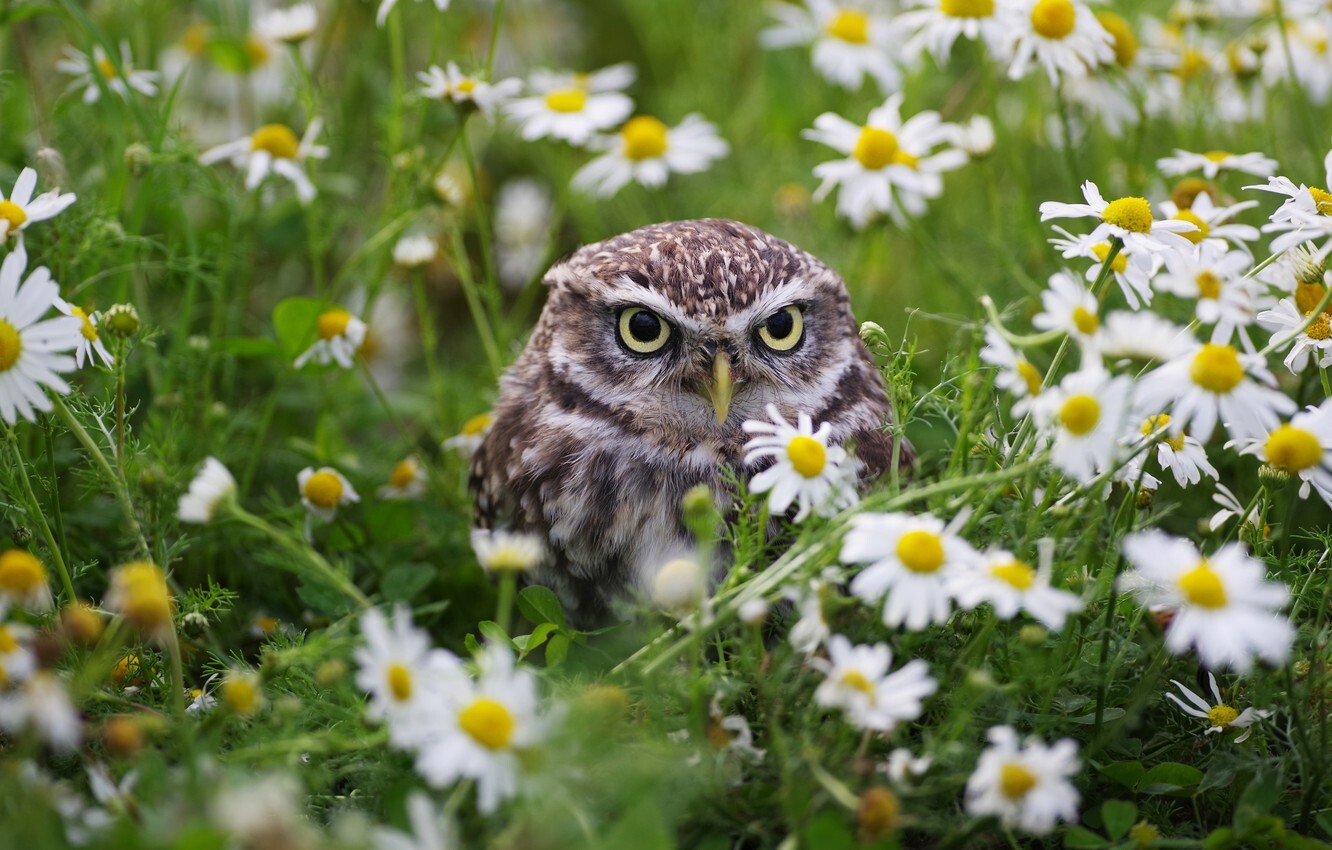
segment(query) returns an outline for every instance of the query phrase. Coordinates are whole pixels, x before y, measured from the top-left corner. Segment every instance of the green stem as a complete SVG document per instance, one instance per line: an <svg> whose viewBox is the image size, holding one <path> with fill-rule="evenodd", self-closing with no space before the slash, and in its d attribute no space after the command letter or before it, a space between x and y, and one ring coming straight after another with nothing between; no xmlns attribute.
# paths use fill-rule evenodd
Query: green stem
<svg viewBox="0 0 1332 850"><path fill-rule="evenodd" d="M6 430L6 438L13 454L14 462L27 503L26 510L34 520L57 566L62 586L69 603L73 604L76 597L69 570L61 550L53 535L33 489L26 470L26 464L16 438L12 427Z"/></svg>
<svg viewBox="0 0 1332 850"><path fill-rule="evenodd" d="M50 477L52 489L51 512L56 530L56 537L60 547L59 554L66 564L71 563L63 521L63 513L60 501L59 480L56 463L54 441L53 428L49 418L43 418L43 427L45 448L48 464L48 472ZM77 601L71 596L69 603L73 604Z"/></svg>
<svg viewBox="0 0 1332 850"><path fill-rule="evenodd" d="M496 620L504 634L511 635L512 614L516 592L516 573L512 570L502 570L500 576Z"/></svg>
<svg viewBox="0 0 1332 850"><path fill-rule="evenodd" d="M401 17L401 10L398 14L389 14L388 29L392 75L392 102L388 138L388 152L390 160L390 171L392 171L392 161L401 150L403 118L403 106L405 83L405 48Z"/></svg>
<svg viewBox="0 0 1332 850"><path fill-rule="evenodd" d="M485 66L486 79L491 80L495 58L497 50L498 40L503 18L504 6L504 0L497 0L495 7L494 23L489 44Z"/></svg>
<svg viewBox="0 0 1332 850"><path fill-rule="evenodd" d="M357 361L360 366L373 393L379 402L396 430L406 445L409 453L414 450L415 446L407 430L390 403L384 391L375 377L371 368L363 357L358 356Z"/></svg>
<svg viewBox="0 0 1332 850"><path fill-rule="evenodd" d="M452 235L457 262L455 267L476 328L494 375L498 377L503 372L503 361L490 319L481 300L477 285L467 261L466 247L460 229L455 227Z"/></svg>
<svg viewBox="0 0 1332 850"><path fill-rule="evenodd" d="M168 659L172 693L171 703L173 712L179 720L185 717L185 691L180 647L174 621L166 631L164 646Z"/></svg>
<svg viewBox="0 0 1332 850"><path fill-rule="evenodd" d="M372 607L370 600L349 578L337 570L317 552L264 520L236 506L231 515L238 521L259 531L290 552L307 562L319 577L345 595L363 609Z"/></svg>
<svg viewBox="0 0 1332 850"><path fill-rule="evenodd" d="M412 270L412 283L422 348L434 402L436 427L441 427L445 419L447 392L447 385L439 368L437 353L437 339L433 318L425 288L423 271L418 268Z"/></svg>

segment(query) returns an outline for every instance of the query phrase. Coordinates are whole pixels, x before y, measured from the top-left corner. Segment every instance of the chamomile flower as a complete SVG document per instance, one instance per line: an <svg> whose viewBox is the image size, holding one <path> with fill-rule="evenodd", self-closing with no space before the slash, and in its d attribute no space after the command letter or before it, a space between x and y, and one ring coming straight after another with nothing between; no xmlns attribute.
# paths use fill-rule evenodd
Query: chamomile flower
<svg viewBox="0 0 1332 850"><path fill-rule="evenodd" d="M493 814L501 801L516 795L523 770L522 756L541 741L545 725L538 713L536 678L530 670L515 667L513 654L505 647L490 644L481 652L479 677L475 682L465 678L444 690L440 697L435 731L418 751L417 770L434 787L444 787L465 778L476 782L478 809L484 814Z"/></svg>
<svg viewBox="0 0 1332 850"><path fill-rule="evenodd" d="M597 133L606 131L624 122L633 111L633 101L621 91L634 81L637 73L631 64L622 63L588 74L577 74L569 72L537 72L528 81L527 86L530 96L513 100L505 106L506 115L519 125L522 138L529 141L547 137L560 139L582 147Z"/></svg>
<svg viewBox="0 0 1332 850"><path fill-rule="evenodd" d="M1025 355L1013 348L996 328L987 325L985 333L986 345L981 349L979 357L984 362L999 368L994 385L1013 394L1016 398L1012 411L1015 416L1025 416L1035 399L1040 395L1044 378L1041 371L1027 360Z"/></svg>
<svg viewBox="0 0 1332 850"><path fill-rule="evenodd" d="M26 550L14 548L0 552L0 612L9 602L30 610L48 610L52 604L52 598L46 566L36 557Z"/></svg>
<svg viewBox="0 0 1332 850"><path fill-rule="evenodd" d="M1282 298L1273 309L1258 313L1256 319L1259 325L1273 331L1271 342L1279 349L1290 343L1291 347L1283 362L1292 373L1304 372L1311 359L1319 369L1332 365L1332 310L1322 313L1312 322L1308 322L1308 314L1303 313L1297 304L1299 298Z"/></svg>
<svg viewBox="0 0 1332 850"><path fill-rule="evenodd" d="M438 256L439 252L438 244L430 237L424 234L413 234L400 238L395 244L392 251L393 262L398 266L409 269L418 268L430 263Z"/></svg>
<svg viewBox="0 0 1332 850"><path fill-rule="evenodd" d="M36 671L36 658L30 647L32 634L31 628L19 623L5 622L7 604L0 602L0 690L6 689L17 683L24 681Z"/></svg>
<svg viewBox="0 0 1332 850"><path fill-rule="evenodd" d="M443 812L439 812L428 794L416 789L408 797L405 805L411 832L404 832L386 827L375 827L372 832L374 850L454 850L458 846L454 828L449 818Z"/></svg>
<svg viewBox="0 0 1332 850"><path fill-rule="evenodd" d="M1010 620L1021 610L1055 632L1062 628L1068 615L1083 609L1082 600L1070 592L1052 587L1051 582L1053 548L1045 544L1041 549L1040 567L1036 568L1001 549L985 552L977 570L956 576L953 593L960 607L972 609L983 603L989 603L998 619Z"/></svg>
<svg viewBox="0 0 1332 850"><path fill-rule="evenodd" d="M1143 409L1163 411L1171 415L1170 434L1187 433L1205 443L1212 435L1218 420L1232 437L1258 436L1275 427L1281 415L1293 412L1296 403L1273 387L1275 381L1260 355L1241 353L1229 344L1195 343L1190 349L1153 370L1137 383L1138 402Z"/></svg>
<svg viewBox="0 0 1332 850"><path fill-rule="evenodd" d="M1032 318L1032 325L1041 330L1058 330L1070 335L1085 349L1096 349L1101 337L1097 298L1069 271L1060 271L1050 275L1048 282L1050 287L1041 294L1043 309Z"/></svg>
<svg viewBox="0 0 1332 850"><path fill-rule="evenodd" d="M1167 361L1192 349L1197 344L1188 330L1150 312L1113 311L1106 318L1099 345L1101 354L1107 357L1118 358L1122 357L1148 361Z"/></svg>
<svg viewBox="0 0 1332 850"><path fill-rule="evenodd" d="M1124 246L1134 253L1148 253L1189 250L1192 243L1181 234L1198 229L1192 223L1178 220L1161 221L1154 218L1150 203L1143 197L1123 197L1109 202L1105 201L1095 183L1087 181L1081 186L1086 204L1072 204L1049 201L1040 204L1041 222L1053 219L1088 217L1097 219L1100 223L1091 233L1099 241L1106 241L1110 237L1118 237ZM1069 2L1069 0L1048 0L1052 2Z"/></svg>
<svg viewBox="0 0 1332 850"><path fill-rule="evenodd" d="M816 659L812 664L826 676L814 693L817 705L842 711L848 721L857 728L889 733L901 722L919 718L923 700L937 691L937 682L929 676L927 663L916 658L889 674L893 654L886 644L854 646L843 635L833 635L828 644L828 660Z"/></svg>
<svg viewBox="0 0 1332 850"><path fill-rule="evenodd" d="M1200 322L1215 326L1211 340L1218 343L1229 343L1236 330L1245 328L1253 323L1264 300L1265 286L1243 274L1252 266L1252 259L1246 252L1239 250L1226 251L1223 244L1208 239L1189 252L1171 252L1165 256L1166 272L1155 279L1155 286L1162 291L1194 301L1195 315Z"/></svg>
<svg viewBox="0 0 1332 850"><path fill-rule="evenodd" d="M292 183L301 202L307 203L313 200L318 192L305 171L307 160L328 158L329 148L315 143L322 126L322 121L316 117L309 124L299 141L292 129L283 124L270 124L262 126L252 134L207 150L199 158L201 164L207 165L226 160L246 173L245 186L247 190L255 190L273 173Z"/></svg>
<svg viewBox="0 0 1332 850"><path fill-rule="evenodd" d="M1141 304L1150 304L1152 293L1152 279L1161 266L1160 255L1134 252L1122 248L1110 259L1111 243L1092 238L1091 234L1075 235L1060 227L1054 225L1053 230L1061 236L1048 240L1066 258L1080 257L1094 260L1085 273L1085 278L1090 284L1099 279L1105 263L1109 260L1114 278L1132 309L1137 310Z"/></svg>
<svg viewBox="0 0 1332 850"><path fill-rule="evenodd" d="M896 91L901 86L901 75L891 55L897 42L893 26L887 17L875 12L876 0L854 6L836 3L831 0L805 0L804 6L777 1L768 7L778 22L760 34L760 44L769 49L811 45L813 66L824 78L844 88L855 90L860 89L866 76L873 78L882 92Z"/></svg>
<svg viewBox="0 0 1332 850"><path fill-rule="evenodd" d="M1310 406L1294 415L1289 422L1276 427L1265 438L1240 441L1240 453L1259 456L1266 463L1300 479L1302 483L1299 492L1300 498L1307 498L1311 488L1332 508L1332 400L1325 400L1319 407Z"/></svg>
<svg viewBox="0 0 1332 850"><path fill-rule="evenodd" d="M405 605L399 604L394 609L390 618L376 608L366 611L361 618L361 633L365 643L353 653L358 666L355 683L371 697L366 713L368 720L387 723L391 741L399 747L417 746L427 740L434 731L432 713L445 691L461 686L468 679L458 659L446 650L432 648L429 635L413 625L410 612Z"/></svg>
<svg viewBox="0 0 1332 850"><path fill-rule="evenodd" d="M366 324L345 309L335 308L321 313L316 319L317 340L311 347L297 357L293 364L298 370L311 362L324 366L334 363L345 369L353 368L356 355L365 339Z"/></svg>
<svg viewBox="0 0 1332 850"><path fill-rule="evenodd" d="M1183 694L1187 702L1172 693L1167 692L1166 697L1173 702L1187 715L1206 721L1207 727L1204 734L1224 733L1232 729L1243 729L1243 733L1233 739L1234 744L1242 743L1252 735L1254 724L1272 716L1272 711L1247 707L1241 713L1222 699L1215 675L1208 671L1208 681L1214 702L1210 703L1178 681L1172 679L1171 683Z"/></svg>
<svg viewBox="0 0 1332 850"><path fill-rule="evenodd" d="M387 484L379 488L378 493L380 498L392 500L407 500L420 498L425 493L426 475L424 467L416 456L408 456L393 466Z"/></svg>
<svg viewBox="0 0 1332 850"><path fill-rule="evenodd" d="M1069 779L1078 771L1077 744L1071 739L1061 739L1051 746L1030 737L1024 745L1020 744L1015 730L1007 726L991 727L987 735L990 745L981 755L966 788L966 810L975 816L996 815L1006 827L1015 827L1034 835L1048 835L1059 821L1077 822L1079 795Z"/></svg>
<svg viewBox="0 0 1332 850"><path fill-rule="evenodd" d="M904 748L897 748L890 752L886 762L880 768L894 784L901 785L906 784L909 780L923 776L933 764L933 758L929 756L916 757L911 751Z"/></svg>
<svg viewBox="0 0 1332 850"><path fill-rule="evenodd" d="M1242 517L1241 525L1256 526L1260 519L1259 506L1256 502L1248 509L1241 503L1236 495L1222 483L1216 483L1216 490L1212 496L1212 501L1221 507L1208 521L1208 529L1214 533L1232 517Z"/></svg>
<svg viewBox="0 0 1332 850"><path fill-rule="evenodd" d="M1134 591L1145 606L1163 605L1177 611L1165 634L1166 649L1180 655L1192 648L1207 668L1228 667L1242 672L1250 668L1254 654L1275 665L1286 662L1294 636L1294 627L1278 613L1290 596L1284 584L1265 581L1265 565L1246 554L1238 543L1226 544L1210 556L1202 556L1192 542L1153 530L1129 535L1123 540L1122 551L1135 568L1124 575L1125 585Z"/></svg>
<svg viewBox="0 0 1332 850"><path fill-rule="evenodd" d="M360 497L350 483L340 472L330 467L322 467L316 470L312 467L306 467L298 473L298 484L303 503L312 517L324 522L331 522L339 506L360 502Z"/></svg>
<svg viewBox="0 0 1332 850"><path fill-rule="evenodd" d="M1263 79L1271 86L1288 80L1293 81L1316 104L1325 104L1332 93L1332 55L1327 48L1332 37L1332 31L1325 17L1309 17L1300 19L1286 18L1283 33L1270 31L1269 40L1281 49L1263 51Z"/></svg>
<svg viewBox="0 0 1332 850"><path fill-rule="evenodd" d="M49 191L33 198L38 173L31 167L24 167L20 173L8 198L0 194L0 245L4 244L7 238L20 239L24 230L33 223L49 219L59 214L76 200L76 194Z"/></svg>
<svg viewBox="0 0 1332 850"><path fill-rule="evenodd" d="M581 167L572 178L573 187L596 197L610 197L632 181L649 188L663 186L671 173L689 174L703 172L716 160L729 154L729 145L718 136L715 125L696 114L690 114L676 127L669 127L659 119L649 115L639 115L626 122L616 135L593 138L588 147L607 152Z"/></svg>
<svg viewBox="0 0 1332 850"><path fill-rule="evenodd" d="M86 362L93 363L95 354L109 367L114 364L114 359L101 340L98 331L102 316L98 311L90 313L58 297L53 302L56 309L61 313L79 320L81 338L75 352L76 366L81 369Z"/></svg>
<svg viewBox="0 0 1332 850"><path fill-rule="evenodd" d="M522 88L522 80L511 78L492 83L471 75L464 74L456 63L449 61L444 69L435 64L417 76L422 83L420 95L437 100L448 100L460 106L476 108L487 119L493 118L498 107L519 93Z"/></svg>
<svg viewBox="0 0 1332 850"><path fill-rule="evenodd" d="M237 484L227 467L216 458L211 456L205 459L202 469L190 483L188 490L180 499L177 516L182 523L203 524L211 523L235 504Z"/></svg>
<svg viewBox="0 0 1332 850"><path fill-rule="evenodd" d="M520 573L529 572L542 564L547 554L543 539L538 535L529 533L473 528L470 533L470 541L478 562L487 573Z"/></svg>
<svg viewBox="0 0 1332 850"><path fill-rule="evenodd" d="M543 270L547 259L551 252L554 201L549 188L533 179L520 178L506 182L499 190L495 204L494 231L497 272L501 283L506 289L517 291L533 281Z"/></svg>
<svg viewBox="0 0 1332 850"><path fill-rule="evenodd" d="M816 431L809 414L800 412L795 427L779 413L775 405L769 404L766 410L771 421L747 420L742 427L747 434L755 435L745 445L745 466L752 468L766 458L772 463L753 476L749 484L750 492L768 494L768 507L774 515L784 514L793 503L799 506L793 521L800 522L813 511L822 516L832 516L857 502L853 464L845 450L836 445L828 445L833 425L824 422Z"/></svg>
<svg viewBox="0 0 1332 850"><path fill-rule="evenodd" d="M1247 243L1259 239L1260 231L1252 226L1230 221L1241 212L1257 206L1257 201L1248 201L1222 206L1217 205L1208 191L1198 192L1188 207L1180 207L1173 201L1165 201L1160 204L1161 212L1170 219L1184 221L1194 224L1197 230L1182 233L1184 237L1196 245L1205 242L1211 242L1219 248L1226 248L1228 243L1248 253Z"/></svg>
<svg viewBox="0 0 1332 850"><path fill-rule="evenodd" d="M77 349L83 340L80 331L82 323L79 319L65 316L48 319L41 318L57 303L59 289L46 267L38 267L23 280L28 259L22 242L0 262L0 419L13 426L19 417L34 421L34 410L49 412L53 406L44 389L64 395L70 393L70 387L57 373L76 369L76 360L67 353Z"/></svg>
<svg viewBox="0 0 1332 850"><path fill-rule="evenodd" d="M379 7L376 14L376 20L377 26L382 28L389 14L397 4L398 0L381 0ZM447 10L450 4L450 0L433 0L435 7L439 12L443 12Z"/></svg>
<svg viewBox="0 0 1332 850"><path fill-rule="evenodd" d="M1022 0L1013 4L1013 24L1007 31L1006 54L1012 57L1009 72L1010 79L1021 79L1035 63L1044 69L1052 85L1058 85L1061 74L1072 77L1084 76L1099 64L1113 62L1115 58L1113 38L1091 11L1079 0Z"/></svg>
<svg viewBox="0 0 1332 850"><path fill-rule="evenodd" d="M27 730L35 731L51 748L61 751L74 750L81 741L83 732L80 715L70 698L64 682L53 673L41 672L29 677L19 688L0 694L0 729L12 734Z"/></svg>
<svg viewBox="0 0 1332 850"><path fill-rule="evenodd" d="M1246 186L1245 189L1255 189L1285 196L1287 200L1269 216L1270 221L1261 228L1263 233L1278 233L1269 246L1272 253L1280 253L1305 243L1332 235L1332 192L1315 186L1297 185L1285 176L1271 176L1266 184ZM1332 150L1325 159L1325 185L1332 187ZM1317 254L1320 260L1327 255L1326 245Z"/></svg>
<svg viewBox="0 0 1332 850"><path fill-rule="evenodd" d="M894 25L908 36L903 52L913 60L927 49L941 66L947 63L957 38L983 42L991 55L1001 55L1009 29L1017 23L1011 19L1012 6L995 0L912 0L909 8L894 17Z"/></svg>
<svg viewBox="0 0 1332 850"><path fill-rule="evenodd" d="M455 450L465 457L471 456L480 446L493 425L493 414L489 411L471 417L465 421L459 433L443 441L442 447L448 449Z"/></svg>
<svg viewBox="0 0 1332 850"><path fill-rule="evenodd" d="M822 576L808 582L804 587L787 589L783 595L794 604L799 615L797 622L793 625L788 635L788 640L796 650L808 656L814 654L831 637L831 630L824 612L824 598L832 584L830 576Z"/></svg>
<svg viewBox="0 0 1332 850"><path fill-rule="evenodd" d="M1167 430L1172 418L1167 414L1157 414L1145 418L1134 438L1156 441L1156 457L1162 467L1170 472L1181 487L1187 487L1198 483L1204 474L1216 480L1219 472L1208 461L1206 450L1198 440L1186 434L1168 435Z"/></svg>
<svg viewBox="0 0 1332 850"><path fill-rule="evenodd" d="M1214 150L1196 154L1176 148L1172 156L1158 159L1155 166L1166 176L1179 176L1200 171L1205 179L1213 180L1223 171L1248 174L1265 178L1273 175L1279 164L1259 151L1236 155L1223 150Z"/></svg>
<svg viewBox="0 0 1332 850"><path fill-rule="evenodd" d="M314 4L309 2L301 2L284 9L280 8L271 9L258 17L254 25L255 32L262 38L268 41L298 44L313 35L318 23L318 16Z"/></svg>
<svg viewBox="0 0 1332 850"><path fill-rule="evenodd" d="M129 43L123 40L120 45L119 69L110 59L101 45L95 45L91 56L69 46L65 47L65 58L56 63L57 70L75 77L71 84L71 89L83 88L83 103L92 104L98 101L104 88L126 100L131 90L150 97L157 95L157 85L160 75L155 71L136 70L133 66Z"/></svg>
<svg viewBox="0 0 1332 850"><path fill-rule="evenodd" d="M908 630L918 631L931 624L945 623L952 614L952 589L955 575L973 573L980 559L979 554L942 521L930 515L864 513L854 517L840 554L843 563L869 564L852 579L850 589L853 594L869 603L883 602L882 622L890 628L905 625Z"/></svg>
<svg viewBox="0 0 1332 850"><path fill-rule="evenodd" d="M115 568L110 574L110 584L103 604L106 609L122 614L126 621L158 642L164 642L174 628L173 612L175 606L162 568L148 561L134 561Z"/></svg>
<svg viewBox="0 0 1332 850"><path fill-rule="evenodd" d="M1043 394L1033 408L1045 434L1052 440L1050 461L1067 475L1084 483L1092 481L1099 473L1110 469L1119 451L1119 438L1127 411L1131 381L1124 376L1113 376L1097 366L1070 373L1055 387Z"/></svg>
<svg viewBox="0 0 1332 850"><path fill-rule="evenodd" d="M887 213L900 225L925 211L927 200L941 196L943 190L942 173L962 166L968 157L961 151L947 146L952 134L937 112L922 112L903 122L900 117L901 95L894 95L870 112L865 126L857 125L835 114L826 112L816 118L814 129L803 131L803 137L827 145L848 157L818 164L812 173L823 181L812 197L819 202L838 187L837 211L857 229L863 229L876 213Z"/></svg>

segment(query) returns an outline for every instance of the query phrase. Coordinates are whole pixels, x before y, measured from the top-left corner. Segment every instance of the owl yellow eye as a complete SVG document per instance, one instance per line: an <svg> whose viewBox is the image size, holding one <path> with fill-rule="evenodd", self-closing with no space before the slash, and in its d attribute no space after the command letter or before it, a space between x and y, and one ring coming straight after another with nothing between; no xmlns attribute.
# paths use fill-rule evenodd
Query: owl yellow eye
<svg viewBox="0 0 1332 850"><path fill-rule="evenodd" d="M775 351L784 352L794 349L803 338L803 314L798 306L791 305L769 317L758 329L758 336L767 347Z"/></svg>
<svg viewBox="0 0 1332 850"><path fill-rule="evenodd" d="M631 351L642 354L652 354L662 349L670 338L671 326L654 313L643 308L633 307L623 310L620 314L618 324L620 339Z"/></svg>

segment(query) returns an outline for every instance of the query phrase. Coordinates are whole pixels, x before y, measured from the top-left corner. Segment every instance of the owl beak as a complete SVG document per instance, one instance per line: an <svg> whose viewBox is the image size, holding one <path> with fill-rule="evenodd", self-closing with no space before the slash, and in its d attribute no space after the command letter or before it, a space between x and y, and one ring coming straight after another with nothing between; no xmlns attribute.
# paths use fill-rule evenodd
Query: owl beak
<svg viewBox="0 0 1332 850"><path fill-rule="evenodd" d="M708 393L714 409L716 419L719 424L725 422L733 396L734 391L731 366L729 355L724 351L718 351L713 361L712 368L712 379L707 388Z"/></svg>

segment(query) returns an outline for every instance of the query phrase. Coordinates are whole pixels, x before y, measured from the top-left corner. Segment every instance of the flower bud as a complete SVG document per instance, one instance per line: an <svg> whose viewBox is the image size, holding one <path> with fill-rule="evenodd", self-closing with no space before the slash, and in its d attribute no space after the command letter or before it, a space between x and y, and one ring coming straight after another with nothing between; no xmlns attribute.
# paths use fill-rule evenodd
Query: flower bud
<svg viewBox="0 0 1332 850"><path fill-rule="evenodd" d="M891 790L882 786L873 786L862 792L857 817L861 843L870 843L889 837L896 831L900 823L901 807L899 799Z"/></svg>
<svg viewBox="0 0 1332 850"><path fill-rule="evenodd" d="M137 333L141 325L140 317L136 309L132 304L124 303L111 306L102 316L102 327L111 335L127 339Z"/></svg>

